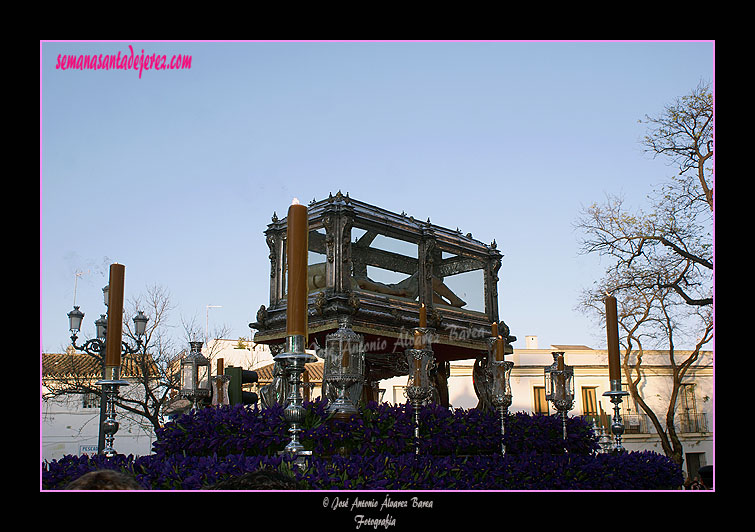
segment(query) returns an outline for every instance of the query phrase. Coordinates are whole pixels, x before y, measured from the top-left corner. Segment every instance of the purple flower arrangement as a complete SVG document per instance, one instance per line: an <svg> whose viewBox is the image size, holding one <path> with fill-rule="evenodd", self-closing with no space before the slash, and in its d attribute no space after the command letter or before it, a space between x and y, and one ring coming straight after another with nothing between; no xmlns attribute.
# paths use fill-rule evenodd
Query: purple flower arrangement
<svg viewBox="0 0 755 532"><path fill-rule="evenodd" d="M663 455L650 452L595 453L599 446L590 425L577 416L567 419L568 440L562 440L560 417L519 413L508 415L505 434L506 454L501 456L499 415L475 410L450 410L431 404L420 411L420 455L414 454L414 430L412 406L370 402L360 407L360 416L347 421L330 420L324 400L305 403L306 413L300 440L313 454L305 467L294 467L290 458L277 454L290 441L282 405L264 409L239 405L202 409L183 416L160 429L151 455L136 458L120 455L114 458L68 456L42 464L43 489L60 489L85 472L107 467L131 474L145 489L170 490L212 489L213 485L230 477L269 468L288 477L295 489L424 490L600 490L623 489L635 490L674 489L683 483L680 468Z"/></svg>

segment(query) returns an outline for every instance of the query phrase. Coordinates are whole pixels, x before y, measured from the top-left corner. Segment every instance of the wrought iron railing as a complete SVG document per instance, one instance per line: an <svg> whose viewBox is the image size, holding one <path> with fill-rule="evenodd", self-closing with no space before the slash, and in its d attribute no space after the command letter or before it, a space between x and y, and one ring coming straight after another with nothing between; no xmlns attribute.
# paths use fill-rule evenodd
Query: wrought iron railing
<svg viewBox="0 0 755 532"><path fill-rule="evenodd" d="M677 413L675 417L675 425L679 433L703 433L708 432L707 416L703 413ZM624 425L624 434L648 434L654 431L647 415L643 414L622 414L622 421ZM587 421L593 423L597 416L593 415L583 415L582 417ZM608 415L609 424L613 416Z"/></svg>
<svg viewBox="0 0 755 532"><path fill-rule="evenodd" d="M624 434L645 434L649 432L647 416L643 414L622 414L622 420L625 429ZM592 423L596 421L599 423L599 420L596 415L588 415L590 414L581 416L586 420ZM608 417L608 422L611 423L612 419L612 413Z"/></svg>
<svg viewBox="0 0 755 532"><path fill-rule="evenodd" d="M708 432L707 421L707 416L703 413L678 413L676 417L676 423L681 433L687 433Z"/></svg>
<svg viewBox="0 0 755 532"><path fill-rule="evenodd" d="M622 415L625 429L624 434L645 434L649 433L649 427L647 415L643 414L628 414L623 416Z"/></svg>

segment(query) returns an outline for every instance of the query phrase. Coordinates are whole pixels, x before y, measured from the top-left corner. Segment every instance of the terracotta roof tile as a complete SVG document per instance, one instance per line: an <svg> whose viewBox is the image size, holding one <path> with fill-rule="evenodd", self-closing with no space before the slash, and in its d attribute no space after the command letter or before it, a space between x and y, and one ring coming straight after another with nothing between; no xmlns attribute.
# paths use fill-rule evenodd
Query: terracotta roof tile
<svg viewBox="0 0 755 532"><path fill-rule="evenodd" d="M309 378L309 383L321 383L323 379L324 363L322 362L305 363L305 370ZM266 384L271 382L273 378L273 372L274 364L270 364L256 369L258 376L258 382L261 384Z"/></svg>
<svg viewBox="0 0 755 532"><path fill-rule="evenodd" d="M89 354L70 351L66 353L42 353L42 378L61 379L74 377L93 378L102 378L102 368L101 361ZM141 360L142 354L132 354L121 357L121 378L138 377L143 374ZM159 373L158 369L150 355L146 355L150 373L156 377Z"/></svg>

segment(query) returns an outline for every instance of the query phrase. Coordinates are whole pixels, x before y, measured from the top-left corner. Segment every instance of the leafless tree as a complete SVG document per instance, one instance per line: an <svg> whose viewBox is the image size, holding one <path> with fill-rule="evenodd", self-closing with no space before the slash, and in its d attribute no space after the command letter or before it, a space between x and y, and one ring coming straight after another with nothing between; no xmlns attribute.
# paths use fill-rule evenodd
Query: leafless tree
<svg viewBox="0 0 755 532"><path fill-rule="evenodd" d="M648 196L650 206L647 211L626 209L622 197L609 196L603 204L595 203L583 209L575 225L581 235L581 252L598 254L610 260L605 276L592 288L583 292L578 308L605 320L603 300L607 294L614 295L620 303L619 324L623 355L623 369L632 397L648 416L660 437L665 454L681 464L683 457L674 422L680 390L689 369L699 358L701 350L713 338L713 172L713 97L708 85L702 83L688 95L677 99L657 117L646 117L648 133L641 142L653 156L665 156L679 172ZM647 348L668 351L668 362L672 370L671 392L664 423L643 398L639 388L643 372L643 356ZM679 341L694 346L682 360L677 359Z"/></svg>
<svg viewBox="0 0 755 532"><path fill-rule="evenodd" d="M609 196L604 204L595 203L583 209L576 225L583 235L581 252L609 256L614 262L613 270L617 274L623 269L632 269L635 273L633 280L646 288L670 288L689 306L712 306L713 252L713 98L708 85L701 84L688 95L678 99L658 117L645 117L650 130L641 143L655 156L665 156L679 171L649 197L651 204L648 212L627 210L621 197Z"/></svg>
<svg viewBox="0 0 755 532"><path fill-rule="evenodd" d="M607 292L613 294L620 303L617 310L621 345L621 363L628 389L635 403L648 417L660 439L661 445L665 454L681 465L683 461L683 448L677 432L677 415L680 391L690 368L699 360L703 348L712 339L713 331L712 309L708 307L691 307L679 301L670 288L644 286L631 278L617 279L612 277L604 279L597 286L583 292L579 306L581 310L599 316L605 326L605 310L604 299ZM662 416L643 396L642 387L646 379L644 362L647 350L659 350L665 353L667 364L671 371L668 401ZM677 337L698 334L691 350L679 350L676 346Z"/></svg>

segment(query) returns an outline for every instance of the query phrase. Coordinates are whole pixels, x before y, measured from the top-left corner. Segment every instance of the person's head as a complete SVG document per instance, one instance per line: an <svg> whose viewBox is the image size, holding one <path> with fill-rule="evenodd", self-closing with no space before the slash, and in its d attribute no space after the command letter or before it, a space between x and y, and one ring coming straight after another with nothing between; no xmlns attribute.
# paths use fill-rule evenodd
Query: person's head
<svg viewBox="0 0 755 532"><path fill-rule="evenodd" d="M713 489L713 467L710 465L706 465L699 468L698 473L701 481L707 489Z"/></svg>
<svg viewBox="0 0 755 532"><path fill-rule="evenodd" d="M232 476L215 484L211 489L218 490L294 490L299 488L298 483L293 479L273 469L262 469L251 472Z"/></svg>
<svg viewBox="0 0 755 532"><path fill-rule="evenodd" d="M133 478L125 474L112 470L105 469L90 472L83 475L70 483L66 486L66 490L138 490L142 488Z"/></svg>

